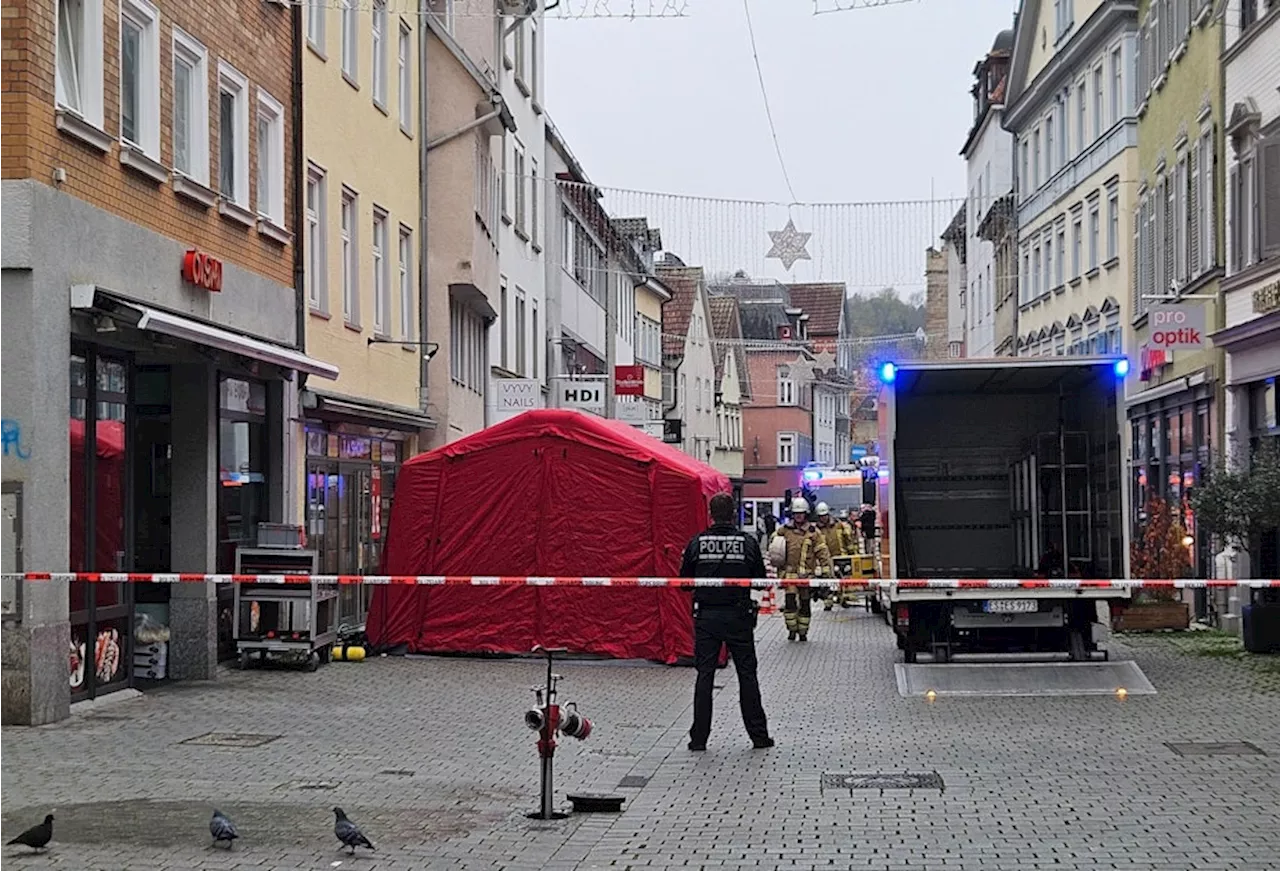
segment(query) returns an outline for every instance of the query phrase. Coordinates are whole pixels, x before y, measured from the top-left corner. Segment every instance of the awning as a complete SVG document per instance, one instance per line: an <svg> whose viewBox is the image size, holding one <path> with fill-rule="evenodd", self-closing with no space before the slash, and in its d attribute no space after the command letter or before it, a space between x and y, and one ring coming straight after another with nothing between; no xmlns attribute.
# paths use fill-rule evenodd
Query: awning
<svg viewBox="0 0 1280 871"><path fill-rule="evenodd" d="M71 287L71 308L76 309L101 309L115 313L126 312L138 319L133 325L140 330L148 330L286 368L335 381L339 375L338 367L311 357L291 348L231 331L196 319L155 308L105 292L93 285L76 285Z"/></svg>
<svg viewBox="0 0 1280 871"><path fill-rule="evenodd" d="M307 389L302 392L303 407L310 411L342 418L351 418L366 424L391 425L409 430L434 429L438 423L430 415L414 410L364 399L343 396Z"/></svg>
<svg viewBox="0 0 1280 871"><path fill-rule="evenodd" d="M451 283L448 287L451 297L457 300L473 310L487 321L492 322L497 319L498 314L483 291L473 284L469 283Z"/></svg>

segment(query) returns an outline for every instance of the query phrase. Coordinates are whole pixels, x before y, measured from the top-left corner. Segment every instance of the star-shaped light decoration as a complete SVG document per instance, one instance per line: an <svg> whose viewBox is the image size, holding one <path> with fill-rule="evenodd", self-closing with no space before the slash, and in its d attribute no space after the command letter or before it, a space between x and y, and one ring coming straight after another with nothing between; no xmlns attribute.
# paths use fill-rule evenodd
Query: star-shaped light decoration
<svg viewBox="0 0 1280 871"><path fill-rule="evenodd" d="M815 379L837 368L837 363L834 355L826 350L815 355L811 365L815 375Z"/></svg>
<svg viewBox="0 0 1280 871"><path fill-rule="evenodd" d="M807 243L812 234L797 232L793 221L789 219L784 229L780 231L767 231L772 241L772 246L765 258L780 259L786 271L790 271L797 260L812 260L806 249Z"/></svg>

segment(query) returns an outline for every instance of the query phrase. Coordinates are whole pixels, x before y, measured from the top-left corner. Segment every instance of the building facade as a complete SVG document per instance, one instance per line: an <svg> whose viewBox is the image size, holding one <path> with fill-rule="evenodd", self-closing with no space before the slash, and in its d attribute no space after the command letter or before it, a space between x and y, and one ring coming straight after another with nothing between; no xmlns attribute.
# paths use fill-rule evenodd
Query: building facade
<svg viewBox="0 0 1280 871"><path fill-rule="evenodd" d="M715 363L710 321L709 297L703 269L699 267L687 267L669 253L657 267L657 276L670 291L673 298L663 307L663 352L666 381L663 402L666 421L679 421L679 440L669 428L666 439L689 455L705 463L713 461L718 438L715 398Z"/></svg>
<svg viewBox="0 0 1280 871"><path fill-rule="evenodd" d="M1013 138L1000 124L1015 33L1010 29L998 34L990 51L974 68L975 83L971 91L974 103L974 121L960 153L966 161L968 181L965 223L967 265L966 284L967 315L965 346L968 356L989 357L996 355L996 347L1005 344L1005 336L996 333L996 314L1003 290L999 285L995 243L981 235L980 230L990 213L1013 188Z"/></svg>
<svg viewBox="0 0 1280 871"><path fill-rule="evenodd" d="M363 11L320 4L304 6L303 94L304 220L302 231L307 306L306 341L309 352L341 369L339 380L321 386L307 380L300 397L304 424L296 449L306 460L306 486L299 494L309 546L319 551L319 571L328 574L363 574L377 571L399 465L430 443L435 421L422 405L426 363L421 303L422 211L418 179L424 127L419 90L422 17L391 12L384 2ZM366 602L361 590L353 587L340 591L339 620L356 622L363 618Z"/></svg>
<svg viewBox="0 0 1280 871"><path fill-rule="evenodd" d="M1133 234L1128 219L1136 203L1138 130L1133 69L1137 46L1137 3L1132 0L1023 0L1018 16L1003 118L1004 127L1014 134L1019 249L1017 330L1019 356L1123 352L1122 306L1131 304Z"/></svg>
<svg viewBox="0 0 1280 871"><path fill-rule="evenodd" d="M968 210L967 205L961 207L942 234L942 256L945 273L947 308L947 346L949 356L971 356L967 343L970 336L970 301L968 293L967 238L966 230Z"/></svg>
<svg viewBox="0 0 1280 871"><path fill-rule="evenodd" d="M543 34L542 9L536 4L530 4L531 14L497 16L494 20L501 33L502 61L497 70L498 86L515 125L494 138L493 147L500 154L499 297L491 373L494 379L520 379L546 389L546 266L544 256L547 232L547 202L555 187L545 179L545 127L543 107ZM495 383L490 391L488 422L494 422L498 390Z"/></svg>
<svg viewBox="0 0 1280 871"><path fill-rule="evenodd" d="M739 306L737 298L730 296L714 296L709 299L711 331L715 366L714 399L717 433L712 465L733 479L741 479L744 475L742 406L750 397L750 390Z"/></svg>
<svg viewBox="0 0 1280 871"><path fill-rule="evenodd" d="M662 239L658 229L649 227L647 218L623 218L614 220L614 225L621 237L631 245L641 263L642 271L634 288L633 363L642 367L644 374L644 390L639 400L644 406L643 423L633 422L650 435L660 439L664 436L662 397L663 393L662 314L664 304L671 299L671 294L655 274L657 254L662 251Z"/></svg>
<svg viewBox="0 0 1280 871"><path fill-rule="evenodd" d="M1134 482L1132 516L1141 524L1148 497L1161 497L1181 511L1188 534L1193 537L1193 571L1202 578L1210 571L1211 556L1208 537L1197 533L1188 497L1222 447L1222 407L1217 397L1224 376L1222 354L1203 336L1221 327L1219 292L1223 269L1222 196L1222 23L1209 0L1143 0L1139 11L1141 45L1137 65L1139 183L1134 214L1138 255L1131 314L1137 363L1130 377L1128 404ZM1173 311L1200 318L1200 348L1168 350L1154 346L1152 334L1166 332L1150 323L1151 313Z"/></svg>
<svg viewBox="0 0 1280 871"><path fill-rule="evenodd" d="M21 551L6 555L6 569L38 571L234 572L238 546L256 544L259 522L297 523L299 464L292 430L299 373L332 381L340 370L299 352L302 305L293 243L298 217L293 35L299 9L242 0L216 18L180 2L50 0L5 8L3 119L4 499L21 539ZM3 702L5 723L42 724L67 717L71 702L162 679L209 679L231 638L230 612L212 583L144 586L58 581L18 585L5 590ZM168 640L146 651L154 667L135 667L134 623L140 613L168 629Z"/></svg>
<svg viewBox="0 0 1280 871"><path fill-rule="evenodd" d="M422 332L430 343L425 349L428 360L425 393L419 403L435 423L428 447L435 447L482 429L491 413L489 401L491 366L497 340L493 327L501 304L499 252L502 206L501 152L495 144L516 125L499 89L495 63L498 52L498 26L493 16L454 15L452 4L441 3L435 14L420 16L424 37L427 131L419 176L426 216L425 275L422 279L426 304Z"/></svg>
<svg viewBox="0 0 1280 871"><path fill-rule="evenodd" d="M1209 338L1225 352L1224 452L1226 461L1236 468L1247 467L1250 455L1263 441L1280 438L1276 384L1280 374L1280 86L1280 3L1257 0L1233 0L1225 8L1225 46L1223 54L1226 174L1225 221L1226 262L1222 288L1225 315L1223 328ZM1234 577L1270 577L1280 570L1280 532L1274 530L1226 565ZM1224 594L1218 608L1228 629L1235 627L1242 599Z"/></svg>

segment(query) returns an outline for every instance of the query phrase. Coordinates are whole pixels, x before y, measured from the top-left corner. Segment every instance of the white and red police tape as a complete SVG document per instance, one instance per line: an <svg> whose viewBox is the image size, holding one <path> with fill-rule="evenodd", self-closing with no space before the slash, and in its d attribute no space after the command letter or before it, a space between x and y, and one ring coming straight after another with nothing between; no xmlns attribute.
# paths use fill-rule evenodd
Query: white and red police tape
<svg viewBox="0 0 1280 871"><path fill-rule="evenodd" d="M660 577L508 576L322 575L288 574L100 573L54 573L29 572L0 574L4 580L47 581L75 581L101 583L125 583L308 584L313 582L346 585L403 586L486 586L625 587L749 587L760 589L782 586L843 587L863 589L895 586L906 589L1141 589L1180 589L1246 587L1255 588L1280 588L1280 579L939 579L845 579L823 578L793 579L741 579Z"/></svg>

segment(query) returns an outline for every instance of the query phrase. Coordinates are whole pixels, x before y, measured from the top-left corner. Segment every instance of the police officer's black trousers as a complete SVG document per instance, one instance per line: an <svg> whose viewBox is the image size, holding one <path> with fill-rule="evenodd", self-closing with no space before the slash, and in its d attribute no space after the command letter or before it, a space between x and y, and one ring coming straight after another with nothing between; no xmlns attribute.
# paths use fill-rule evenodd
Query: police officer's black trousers
<svg viewBox="0 0 1280 871"><path fill-rule="evenodd" d="M767 720L762 703L757 672L757 659L753 635L754 621L752 612L745 606L703 607L695 613L695 663L697 674L694 701L694 714L690 737L693 744L705 744L711 730L714 681L722 643L727 645L738 676L742 717L748 734L754 739L766 738L768 734Z"/></svg>

